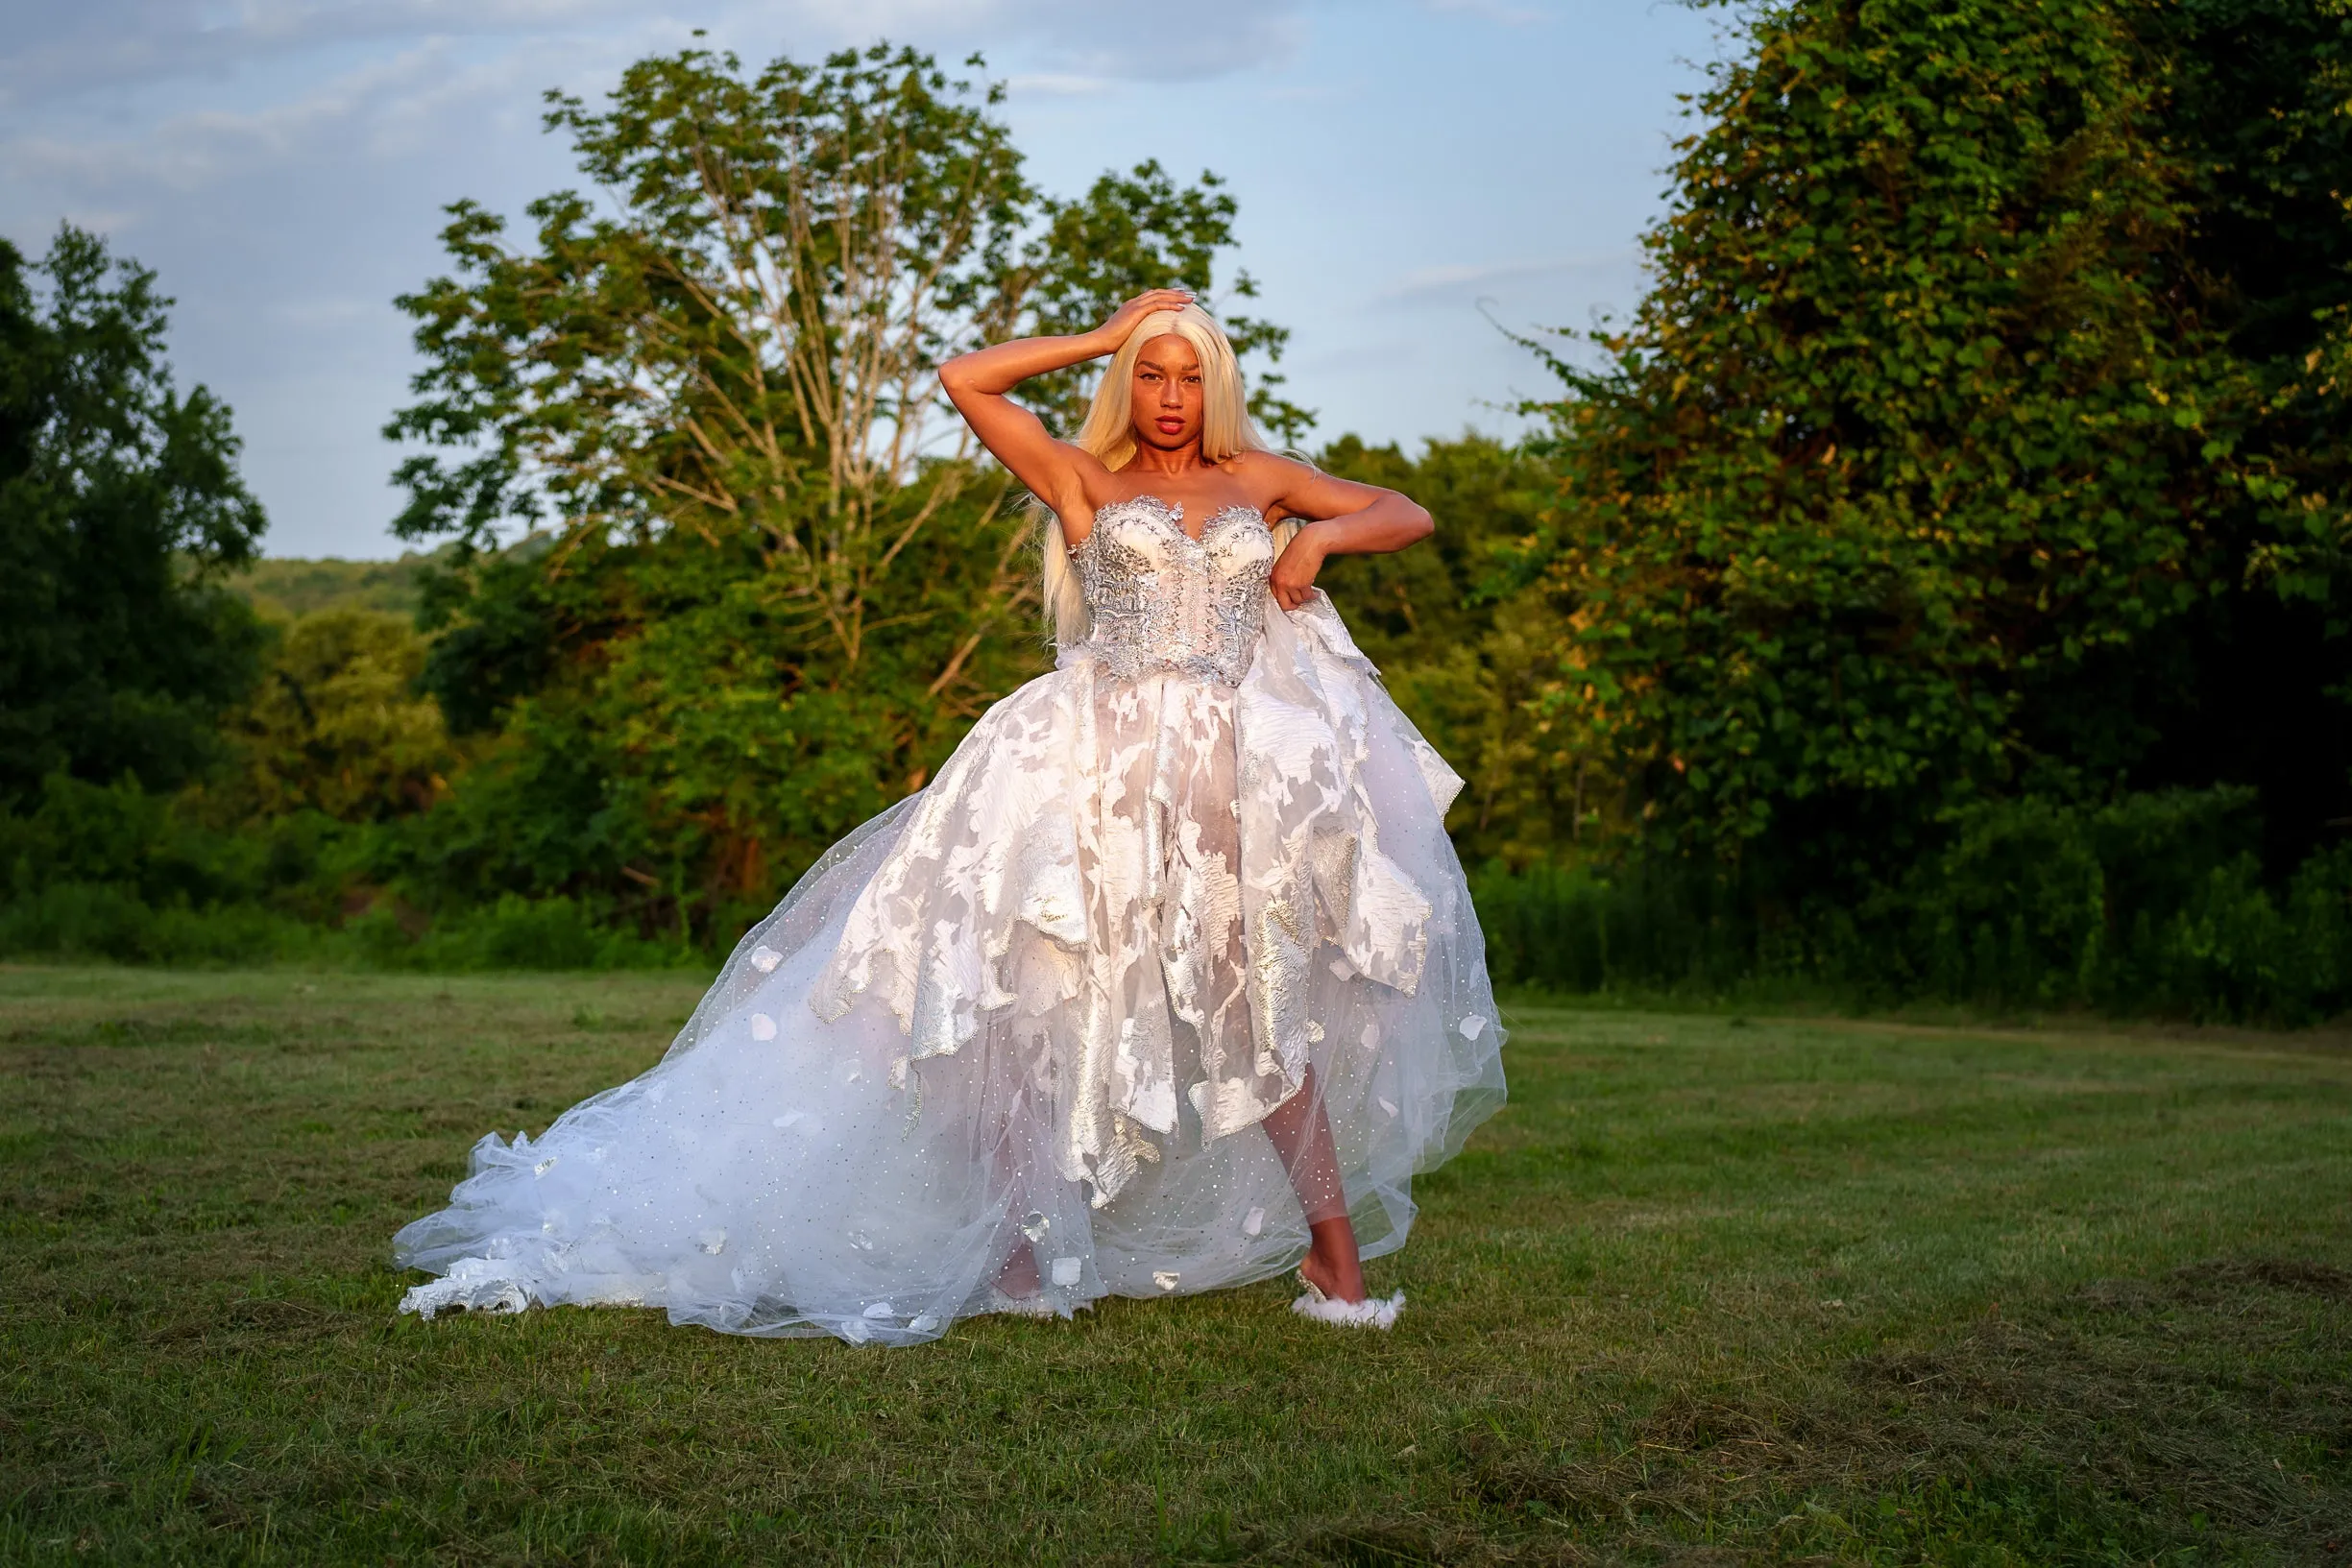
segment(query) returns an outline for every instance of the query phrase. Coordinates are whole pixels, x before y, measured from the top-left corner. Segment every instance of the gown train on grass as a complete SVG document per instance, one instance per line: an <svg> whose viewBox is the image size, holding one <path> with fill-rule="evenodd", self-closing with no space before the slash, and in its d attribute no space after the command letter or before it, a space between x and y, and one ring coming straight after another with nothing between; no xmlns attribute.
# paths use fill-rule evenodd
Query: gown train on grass
<svg viewBox="0 0 2352 1568"><path fill-rule="evenodd" d="M910 1343L992 1309L1065 1315L1105 1294L1148 1296L1220 1289L1286 1272L1306 1251L1308 1219L1347 1213L1368 1259L1401 1247L1413 1222L1412 1176L1448 1159L1503 1097L1499 1025L1467 886L1442 820L1461 782L1398 711L1324 597L1285 614L1265 589L1274 543L1256 512L1228 508L1193 540L1176 509L1148 498L1103 508L1075 557L1095 620L1091 638L984 714L929 786L866 823L828 853L741 942L663 1060L643 1075L572 1106L540 1138L485 1136L449 1205L398 1234L397 1261L440 1276L407 1292L405 1311L513 1311L534 1304L660 1306L673 1320L743 1335L834 1334L853 1342Z"/></svg>

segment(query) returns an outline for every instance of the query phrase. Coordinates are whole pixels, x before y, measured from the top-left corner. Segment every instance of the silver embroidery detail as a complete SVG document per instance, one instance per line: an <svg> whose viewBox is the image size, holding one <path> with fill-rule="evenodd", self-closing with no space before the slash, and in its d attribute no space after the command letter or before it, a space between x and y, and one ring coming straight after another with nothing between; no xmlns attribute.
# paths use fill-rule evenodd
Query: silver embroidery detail
<svg viewBox="0 0 2352 1568"><path fill-rule="evenodd" d="M1251 507L1229 506L1212 515L1196 542L1181 527L1182 509L1149 496L1101 507L1075 557L1093 621L1093 633L1084 646L1119 680L1165 667L1231 688L1245 678L1262 630L1266 589L1275 553L1263 517Z"/></svg>

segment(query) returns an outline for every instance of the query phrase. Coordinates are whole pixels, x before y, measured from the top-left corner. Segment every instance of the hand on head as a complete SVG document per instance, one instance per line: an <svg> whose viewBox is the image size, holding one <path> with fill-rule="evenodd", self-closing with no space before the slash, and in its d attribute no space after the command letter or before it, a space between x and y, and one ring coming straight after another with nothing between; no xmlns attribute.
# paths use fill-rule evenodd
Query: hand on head
<svg viewBox="0 0 2352 1568"><path fill-rule="evenodd" d="M1136 325L1146 317L1160 312L1180 310L1196 302L1192 291L1178 286L1148 290L1126 302L1098 328L1097 335L1109 346L1103 351L1113 351L1124 343Z"/></svg>

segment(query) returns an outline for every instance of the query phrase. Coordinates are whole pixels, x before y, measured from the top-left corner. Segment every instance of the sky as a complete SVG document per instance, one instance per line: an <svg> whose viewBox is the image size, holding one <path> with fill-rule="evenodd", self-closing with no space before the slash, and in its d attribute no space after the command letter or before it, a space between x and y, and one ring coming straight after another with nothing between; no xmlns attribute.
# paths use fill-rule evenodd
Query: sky
<svg viewBox="0 0 2352 1568"><path fill-rule="evenodd" d="M618 0L0 0L0 233L36 255L69 220L155 270L175 305L170 350L180 384L205 383L233 407L247 481L270 515L270 555L392 557L393 450L378 434L419 365L395 297L444 272L437 240L445 205L468 196L513 215L537 195L581 183L562 142L540 129L541 93L551 86L595 97L631 60L702 40L759 63L888 37L956 60L980 50L1037 184L1074 196L1103 170L1155 157L1183 177L1214 169L1239 200L1237 260L1262 286L1249 311L1291 326L1288 394L1320 415L1310 446L1352 431L1377 443L1517 428L1511 404L1547 390L1543 368L1502 329L1582 328L1633 308L1642 290L1637 236L1663 209L1671 140L1685 129L1680 101L1721 47L1713 17L1664 0L686 0L661 8Z"/></svg>

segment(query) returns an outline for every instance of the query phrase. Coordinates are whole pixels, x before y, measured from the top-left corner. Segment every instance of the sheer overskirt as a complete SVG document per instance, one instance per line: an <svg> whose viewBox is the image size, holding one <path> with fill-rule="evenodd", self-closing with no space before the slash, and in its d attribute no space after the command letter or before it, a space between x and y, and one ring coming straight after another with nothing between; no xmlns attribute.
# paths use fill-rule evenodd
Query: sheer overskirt
<svg viewBox="0 0 2352 1568"><path fill-rule="evenodd" d="M532 1303L658 1305L674 1320L749 1336L833 1333L854 1342L909 1343L934 1338L959 1317L996 1309L1069 1313L1107 1293L1143 1296L1221 1289L1287 1271L1307 1249L1307 1218L1263 1122L1305 1094L1329 1120L1346 1203L1368 1259L1403 1246L1415 1217L1411 1177L1449 1158L1503 1097L1499 1027L1474 912L1442 820L1459 782L1413 729L1321 596L1301 613L1267 609L1263 640L1238 688L1169 669L1122 678L1082 649L987 712L932 784L837 845L741 942L663 1060L643 1076L574 1106L539 1139L485 1137L449 1206L399 1233L397 1260L443 1276L410 1292L409 1309L517 1310ZM1007 1303L997 1284L1019 1251L1033 1254L1041 1293Z"/></svg>

